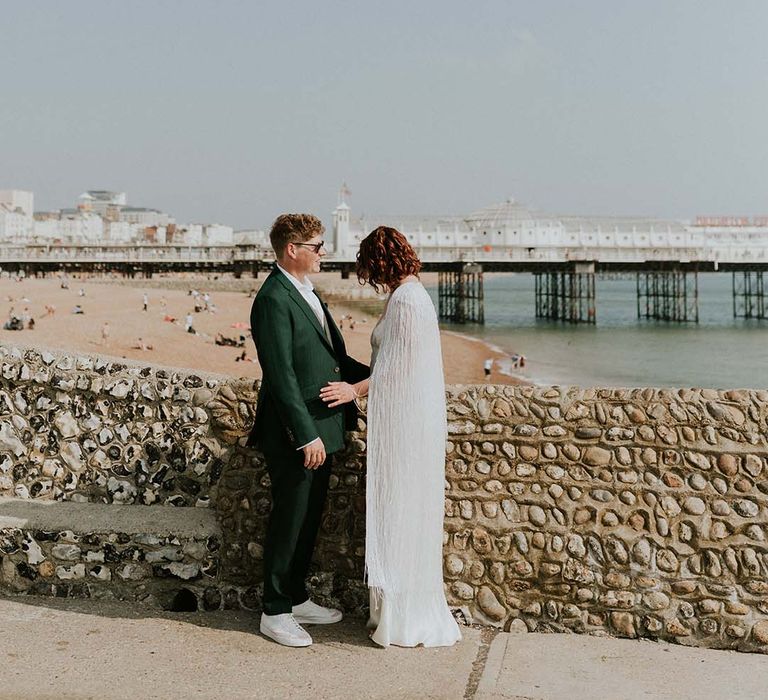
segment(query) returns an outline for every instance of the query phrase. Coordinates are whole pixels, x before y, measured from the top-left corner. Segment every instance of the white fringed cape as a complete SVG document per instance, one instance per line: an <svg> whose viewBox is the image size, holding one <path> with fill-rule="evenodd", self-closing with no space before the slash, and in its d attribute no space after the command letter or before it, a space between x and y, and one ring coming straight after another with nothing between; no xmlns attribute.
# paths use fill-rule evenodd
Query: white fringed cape
<svg viewBox="0 0 768 700"><path fill-rule="evenodd" d="M462 637L447 605L443 588L442 559L445 472L445 446L447 435L444 381L438 324L433 303L421 283L408 281L397 288L391 296L384 314L372 335L373 354L368 403L366 550L366 571L371 594L371 619L368 626L376 629L371 638L382 647L391 644L403 646L448 646Z"/></svg>

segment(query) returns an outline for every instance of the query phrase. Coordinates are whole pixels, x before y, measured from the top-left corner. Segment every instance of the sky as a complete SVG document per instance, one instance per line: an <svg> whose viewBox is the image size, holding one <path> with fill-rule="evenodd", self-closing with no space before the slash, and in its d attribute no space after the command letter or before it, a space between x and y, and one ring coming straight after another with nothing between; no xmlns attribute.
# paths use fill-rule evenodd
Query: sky
<svg viewBox="0 0 768 700"><path fill-rule="evenodd" d="M239 0L35 0L0 0L0 187L33 190L38 211L71 206L87 188L126 191L130 205L162 209L181 222L219 222L243 228L266 228L281 211L311 211L328 223L343 181L348 184L353 215L462 215L511 197L546 213L607 214L690 218L700 215L766 215L768 209L768 4L763 0L425 0L266 2Z"/></svg>

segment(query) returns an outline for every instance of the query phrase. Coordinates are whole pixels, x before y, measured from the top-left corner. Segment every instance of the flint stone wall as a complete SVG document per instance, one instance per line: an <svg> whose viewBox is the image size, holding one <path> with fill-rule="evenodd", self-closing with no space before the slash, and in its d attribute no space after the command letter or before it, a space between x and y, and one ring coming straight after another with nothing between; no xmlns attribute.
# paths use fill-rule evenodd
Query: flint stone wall
<svg viewBox="0 0 768 700"><path fill-rule="evenodd" d="M768 391L498 387L449 387L444 552L446 592L450 605L467 620L515 630L592 632L658 638L701 646L768 651ZM216 510L222 543L198 554L207 564L184 568L183 580L208 607L258 606L263 533L269 509L268 482L259 454L242 446L253 419L257 386L252 382L155 367L139 367L90 358L0 348L0 497ZM346 451L337 457L312 583L318 598L363 614L365 422L361 419ZM24 567L28 579L57 576L51 563L40 573L28 553L35 533L0 532L3 573ZM68 572L83 563L77 595L94 595L110 584L69 546L67 553ZM163 558L133 546L130 558L136 565ZM56 557L52 543L43 547L49 559ZM156 550L174 541L153 542Z"/></svg>

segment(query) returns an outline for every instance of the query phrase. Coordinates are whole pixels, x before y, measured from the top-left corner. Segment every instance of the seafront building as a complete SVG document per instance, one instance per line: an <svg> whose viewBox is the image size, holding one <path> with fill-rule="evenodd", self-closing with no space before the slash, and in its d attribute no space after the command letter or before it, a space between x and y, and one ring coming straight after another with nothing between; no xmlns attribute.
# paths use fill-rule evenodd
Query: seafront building
<svg viewBox="0 0 768 700"><path fill-rule="evenodd" d="M216 223L177 223L173 216L154 208L129 206L126 193L103 190L90 190L78 196L75 207L49 211L34 211L34 193L21 190L1 190L0 195L0 242L16 244L71 245L113 244L120 245L138 245L229 246L234 245L234 233L232 227Z"/></svg>
<svg viewBox="0 0 768 700"><path fill-rule="evenodd" d="M34 209L34 196L32 192L17 190L0 190L0 205L7 211L17 212L26 216L32 216Z"/></svg>
<svg viewBox="0 0 768 700"><path fill-rule="evenodd" d="M97 214L79 211L75 209L63 209L56 212L41 212L35 214L33 234L31 242L42 243L53 243L57 242L78 244L89 243L104 240L107 227L106 222Z"/></svg>
<svg viewBox="0 0 768 700"><path fill-rule="evenodd" d="M270 248L269 232L262 229L242 229L234 232L233 237L233 241L235 245L244 246L256 246L264 248Z"/></svg>
<svg viewBox="0 0 768 700"><path fill-rule="evenodd" d="M127 198L125 193L102 190L90 190L78 196L77 205L78 210L96 213L102 217L108 219L114 219L118 217L119 213L127 204Z"/></svg>
<svg viewBox="0 0 768 700"><path fill-rule="evenodd" d="M33 228L34 198L33 193L19 190L0 190L0 240L11 241L24 241L31 235Z"/></svg>

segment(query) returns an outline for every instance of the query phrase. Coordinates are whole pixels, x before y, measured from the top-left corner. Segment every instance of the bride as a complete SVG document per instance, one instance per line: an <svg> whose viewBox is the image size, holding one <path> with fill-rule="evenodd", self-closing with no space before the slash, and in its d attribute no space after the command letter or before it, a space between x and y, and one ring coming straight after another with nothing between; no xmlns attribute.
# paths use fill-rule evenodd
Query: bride
<svg viewBox="0 0 768 700"><path fill-rule="evenodd" d="M331 408L368 394L366 561L371 613L368 624L372 640L380 646L452 646L462 635L449 610L443 589L442 566L446 424L445 393L438 325L433 302L417 277L421 264L410 244L398 230L381 226L363 240L356 260L359 281L390 292L386 307L371 336L372 354L370 379L351 385L341 382L330 382L320 393Z"/></svg>

